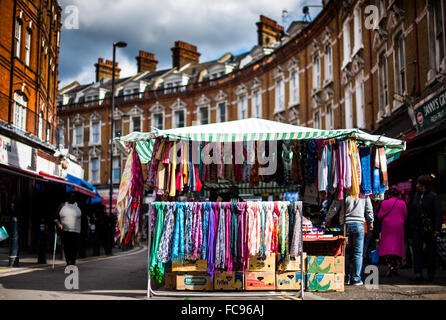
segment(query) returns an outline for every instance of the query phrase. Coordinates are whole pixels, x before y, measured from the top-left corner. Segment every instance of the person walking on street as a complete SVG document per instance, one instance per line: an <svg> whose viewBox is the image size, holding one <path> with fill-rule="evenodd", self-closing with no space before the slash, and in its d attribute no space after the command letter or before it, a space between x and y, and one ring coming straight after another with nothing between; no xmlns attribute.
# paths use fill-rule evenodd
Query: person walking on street
<svg viewBox="0 0 446 320"><path fill-rule="evenodd" d="M405 256L404 237L404 224L407 217L407 208L405 202L398 199L398 191L392 187L388 192L388 199L382 202L378 217L382 224L381 235L379 246L379 256L384 258L388 267L388 270L385 276L398 276L398 269L401 264L401 259Z"/></svg>
<svg viewBox="0 0 446 320"><path fill-rule="evenodd" d="M361 197L358 199L354 199L350 196L346 196L345 200L335 201L332 204L327 215L326 226L329 227L334 216L339 215L339 221L342 226L345 222L347 241L345 260L345 266L346 284L363 285L361 275L363 260L364 234L364 223L367 221L368 232L372 232L374 219L373 208L371 200L369 197ZM353 262L354 270L350 272L350 262Z"/></svg>
<svg viewBox="0 0 446 320"><path fill-rule="evenodd" d="M442 212L440 200L437 194L431 191L431 188L433 180L431 176L427 175L423 175L417 179L416 188L416 192L410 206L408 218L409 222L409 229L412 236L414 261L414 279L417 283L423 280L422 274L423 262L428 266L428 281L434 281L436 262L436 237L441 233L442 219ZM426 244L427 256L427 261L423 261L422 255L423 253L423 244Z"/></svg>
<svg viewBox="0 0 446 320"><path fill-rule="evenodd" d="M77 256L77 248L81 230L81 219L82 213L76 202L76 193L70 192L68 195L68 200L61 208L55 221L58 227L62 231L62 235L65 257L67 265L75 265L76 260Z"/></svg>

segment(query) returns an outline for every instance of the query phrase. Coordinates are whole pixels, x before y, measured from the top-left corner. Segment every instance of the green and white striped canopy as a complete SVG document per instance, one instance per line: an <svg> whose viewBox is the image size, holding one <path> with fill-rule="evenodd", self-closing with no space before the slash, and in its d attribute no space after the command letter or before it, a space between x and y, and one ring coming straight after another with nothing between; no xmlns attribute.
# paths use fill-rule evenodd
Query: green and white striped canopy
<svg viewBox="0 0 446 320"><path fill-rule="evenodd" d="M128 151L132 143L136 143L135 147L143 163L150 161L152 151L155 138L160 137L181 140L215 142L267 141L276 140L328 139L334 138L341 139L352 138L363 141L367 145L373 144L386 147L386 152L388 156L398 152L404 151L406 147L406 142L401 140L369 134L358 129L326 130L322 130L293 125L267 120L254 118L232 121L164 130L157 130L145 133L137 132L133 132L125 136L121 137L115 139L124 151Z"/></svg>

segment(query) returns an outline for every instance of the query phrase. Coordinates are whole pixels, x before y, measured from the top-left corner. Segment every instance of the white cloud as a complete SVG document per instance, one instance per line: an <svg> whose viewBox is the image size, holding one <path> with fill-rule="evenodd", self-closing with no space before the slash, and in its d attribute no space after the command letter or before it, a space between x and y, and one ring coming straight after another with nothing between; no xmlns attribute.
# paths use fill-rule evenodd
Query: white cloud
<svg viewBox="0 0 446 320"><path fill-rule="evenodd" d="M159 69L171 67L171 48L177 39L196 45L201 54L200 61L214 59L229 51L234 52L249 51L257 42L257 23L260 13L281 23L282 10L287 9L292 18L302 18L302 8L305 3L321 4L321 0L284 0L280 1L262 0L230 0L222 1L200 0L88 0L58 0L63 8L70 4L79 8L79 30L62 30L61 63L61 81L82 76L80 70L90 70L90 78L94 81L94 65L90 63L100 56L111 60L111 44L115 41L125 40L129 46L124 49L119 49L118 59L122 75L129 75L136 70L136 56L139 50L145 50L156 54ZM64 53L64 50L80 50L83 54Z"/></svg>

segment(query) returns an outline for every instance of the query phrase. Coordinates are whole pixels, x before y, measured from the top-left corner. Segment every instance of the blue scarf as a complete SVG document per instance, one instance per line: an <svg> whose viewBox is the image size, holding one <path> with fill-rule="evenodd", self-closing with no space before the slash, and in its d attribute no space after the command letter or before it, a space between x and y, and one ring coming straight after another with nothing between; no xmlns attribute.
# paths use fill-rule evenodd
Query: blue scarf
<svg viewBox="0 0 446 320"><path fill-rule="evenodd" d="M176 222L173 245L172 262L176 260L180 263L184 263L184 208L185 204L182 202L176 202L177 213Z"/></svg>

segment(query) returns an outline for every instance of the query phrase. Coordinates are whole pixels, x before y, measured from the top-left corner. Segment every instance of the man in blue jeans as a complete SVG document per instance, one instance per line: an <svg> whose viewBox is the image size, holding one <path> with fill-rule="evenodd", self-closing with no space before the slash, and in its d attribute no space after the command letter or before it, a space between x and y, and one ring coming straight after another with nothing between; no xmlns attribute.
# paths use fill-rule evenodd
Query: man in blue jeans
<svg viewBox="0 0 446 320"><path fill-rule="evenodd" d="M361 275L363 260L364 236L364 222L367 221L369 232L373 231L374 216L372 203L369 197L361 197L358 199L354 199L350 196L346 196L345 200L334 201L331 206L327 215L326 222L326 226L329 227L334 216L339 214L339 221L342 226L345 222L346 230L347 242L345 258L345 266L346 284L363 285ZM354 269L351 273L350 266L350 262L353 262Z"/></svg>

